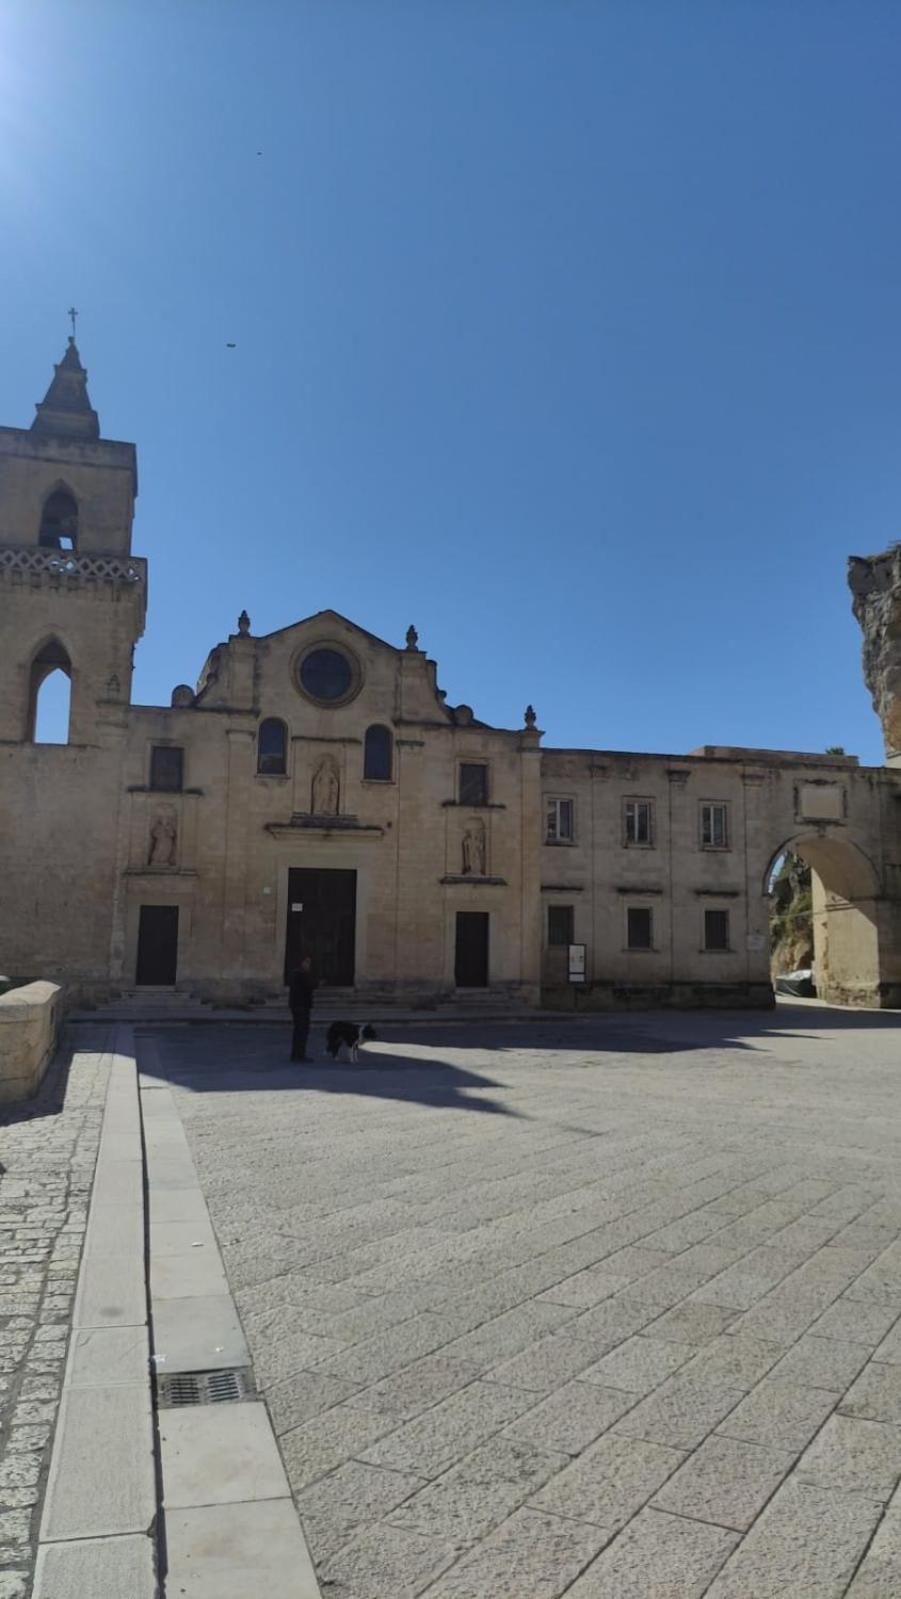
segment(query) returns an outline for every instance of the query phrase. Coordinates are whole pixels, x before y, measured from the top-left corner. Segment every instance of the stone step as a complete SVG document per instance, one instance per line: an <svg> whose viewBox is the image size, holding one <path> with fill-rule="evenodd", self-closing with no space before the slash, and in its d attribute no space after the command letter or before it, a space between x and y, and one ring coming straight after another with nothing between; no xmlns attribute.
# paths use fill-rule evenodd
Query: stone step
<svg viewBox="0 0 901 1599"><path fill-rule="evenodd" d="M468 1020L510 1020L533 1017L536 1012L504 995L493 994L489 991L443 998L430 1005L414 1007L395 999L390 988L362 995L356 991L329 989L317 993L313 1009L313 1025L323 1027L335 1020L388 1025L399 1022L441 1023ZM271 996L259 1004L244 1006L218 1006L187 991L175 989L135 988L123 990L113 999L94 1008L75 1007L66 1018L71 1022L191 1023L236 1021L288 1025L291 1019L286 997Z"/></svg>

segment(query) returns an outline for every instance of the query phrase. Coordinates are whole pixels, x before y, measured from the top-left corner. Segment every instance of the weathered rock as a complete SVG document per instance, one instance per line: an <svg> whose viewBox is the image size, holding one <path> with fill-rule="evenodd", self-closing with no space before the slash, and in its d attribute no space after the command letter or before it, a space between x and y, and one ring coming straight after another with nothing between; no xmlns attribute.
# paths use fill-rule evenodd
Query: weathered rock
<svg viewBox="0 0 901 1599"><path fill-rule="evenodd" d="M863 663L865 679L882 725L887 758L901 755L901 543L896 543L888 551L869 557L850 557L848 579L853 597L853 610L863 632Z"/></svg>

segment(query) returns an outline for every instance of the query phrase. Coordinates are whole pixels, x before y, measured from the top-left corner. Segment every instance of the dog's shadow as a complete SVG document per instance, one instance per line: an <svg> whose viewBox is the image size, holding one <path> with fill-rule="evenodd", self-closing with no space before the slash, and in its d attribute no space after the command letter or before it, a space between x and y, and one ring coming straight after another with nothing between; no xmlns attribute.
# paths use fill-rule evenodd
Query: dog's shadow
<svg viewBox="0 0 901 1599"><path fill-rule="evenodd" d="M391 1044L373 1048L374 1039L360 1043L356 1061L352 1059L342 1043L335 1059L328 1053L296 1068L299 1088L324 1092L414 1102L432 1106L495 1114L521 1119L519 1113L487 1094L486 1090L501 1087L495 1080L445 1061L402 1054Z"/></svg>

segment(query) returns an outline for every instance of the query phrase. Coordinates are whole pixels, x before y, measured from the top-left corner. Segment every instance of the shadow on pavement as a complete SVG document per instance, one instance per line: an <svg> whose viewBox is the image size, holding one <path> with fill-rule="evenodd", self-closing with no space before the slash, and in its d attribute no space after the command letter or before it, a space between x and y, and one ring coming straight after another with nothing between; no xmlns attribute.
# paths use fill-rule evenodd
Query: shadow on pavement
<svg viewBox="0 0 901 1599"><path fill-rule="evenodd" d="M149 1078L176 1083L193 1092L280 1091L313 1092L400 1101L528 1119L485 1091L508 1087L481 1069L493 1059L497 1068L514 1069L517 1055L527 1058L545 1051L586 1067L618 1064L616 1058L638 1054L652 1059L678 1053L710 1054L709 1064L715 1068L727 1063L712 1058L714 1052L768 1053L769 1040L815 1040L827 1046L845 1041L828 1037L837 1033L901 1030L901 1013L838 1010L826 1007L780 1005L776 1011L615 1012L536 1021L382 1024L377 1043L362 1050L360 1065L321 1058L321 1024L314 1023L310 1039L315 1058L306 1066L289 1062L290 1029L283 1024L214 1023L136 1027L142 1073ZM477 1070L439 1057L443 1050L472 1054Z"/></svg>
<svg viewBox="0 0 901 1599"><path fill-rule="evenodd" d="M359 1064L315 1058L308 1063L295 1063L285 1058L290 1040L289 1029L268 1030L263 1038L259 1026L213 1025L173 1029L136 1028L139 1062L143 1077L173 1082L193 1092L280 1091L329 1093L396 1100L518 1118L519 1114L483 1091L501 1086L492 1078L429 1055L409 1055L380 1044L362 1051Z"/></svg>
<svg viewBox="0 0 901 1599"><path fill-rule="evenodd" d="M65 1039L47 1070L37 1093L27 1100L18 1103L0 1107L0 1130L31 1120L58 1115L63 1109L73 1057L77 1052L77 1046Z"/></svg>

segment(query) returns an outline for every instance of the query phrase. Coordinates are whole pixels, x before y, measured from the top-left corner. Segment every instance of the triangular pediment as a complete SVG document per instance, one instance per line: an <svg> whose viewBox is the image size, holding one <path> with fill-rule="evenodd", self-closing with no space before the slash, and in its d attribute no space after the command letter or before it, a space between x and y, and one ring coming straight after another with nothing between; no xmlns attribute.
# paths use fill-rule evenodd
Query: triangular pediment
<svg viewBox="0 0 901 1599"><path fill-rule="evenodd" d="M267 640L282 638L314 628L327 630L330 624L334 624L341 632L345 632L394 653L400 653L402 646L393 644L359 625L351 619L331 608L326 608L260 637Z"/></svg>

